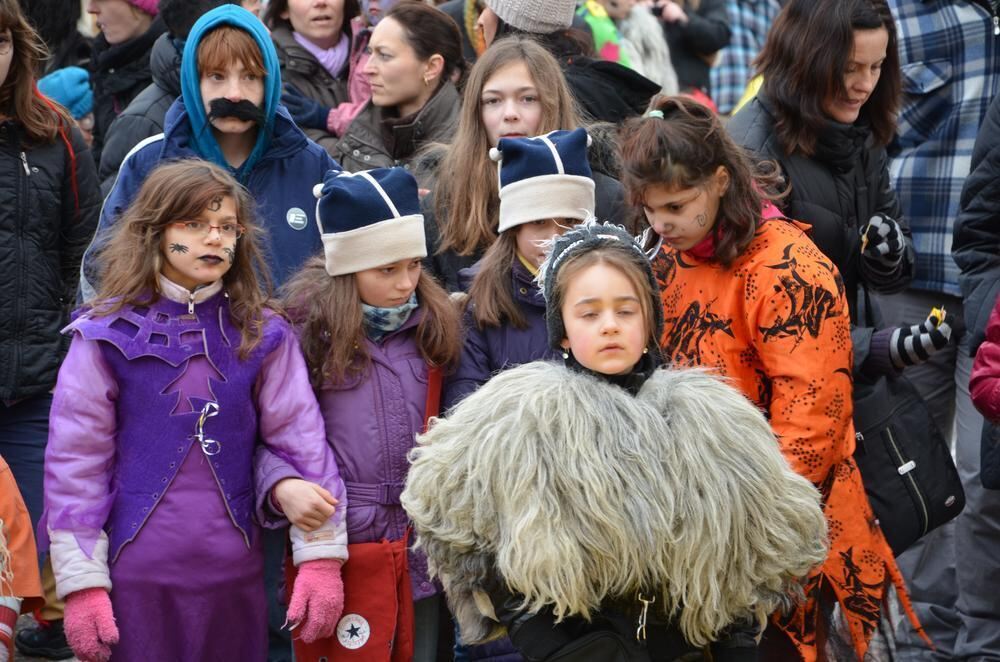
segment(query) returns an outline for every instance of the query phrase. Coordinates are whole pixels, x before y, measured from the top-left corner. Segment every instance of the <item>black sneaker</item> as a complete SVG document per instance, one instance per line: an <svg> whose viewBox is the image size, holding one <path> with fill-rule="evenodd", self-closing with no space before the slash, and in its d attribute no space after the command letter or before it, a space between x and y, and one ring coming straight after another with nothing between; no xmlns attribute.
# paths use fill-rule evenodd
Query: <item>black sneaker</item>
<svg viewBox="0 0 1000 662"><path fill-rule="evenodd" d="M15 639L16 648L24 655L52 660L63 660L72 658L74 654L65 637L63 626L63 619L50 621L30 628L24 628L17 632Z"/></svg>

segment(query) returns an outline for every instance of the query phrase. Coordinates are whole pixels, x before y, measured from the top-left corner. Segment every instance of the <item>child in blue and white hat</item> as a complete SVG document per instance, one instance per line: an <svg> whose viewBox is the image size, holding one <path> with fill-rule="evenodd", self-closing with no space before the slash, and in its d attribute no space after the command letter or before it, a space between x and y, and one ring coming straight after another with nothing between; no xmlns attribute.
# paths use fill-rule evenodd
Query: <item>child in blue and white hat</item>
<svg viewBox="0 0 1000 662"><path fill-rule="evenodd" d="M311 260L286 286L285 302L298 334L326 424L327 438L339 460L347 494L348 537L351 544L389 541L403 551L408 520L398 501L408 468L407 454L439 398L442 369L446 371L456 362L461 349L459 313L447 294L421 267L426 248L416 180L402 167L353 173L331 170L317 189L317 219L325 253ZM365 588L359 592L346 565L344 602L351 610L337 628L340 635L363 620L368 624L357 652L376 657L392 645L414 645L412 656L403 652L405 659L433 659L437 629L413 626L426 617L437 617L441 598L438 587L428 579L424 556L409 550L409 577L392 567L361 580ZM388 601L370 610L351 601L359 594ZM365 567L351 547L351 561ZM387 576L400 580L378 583Z"/></svg>
<svg viewBox="0 0 1000 662"><path fill-rule="evenodd" d="M593 216L595 208L595 187L587 155L589 137L583 128L570 131L557 131L531 138L502 138L490 156L499 164L499 237L476 265L460 273L463 284L471 282L465 319L466 331L465 345L459 367L446 384L444 405L450 407L487 381L495 372L536 360L557 358L558 354L548 345L544 318L545 302L535 278L553 237Z"/></svg>

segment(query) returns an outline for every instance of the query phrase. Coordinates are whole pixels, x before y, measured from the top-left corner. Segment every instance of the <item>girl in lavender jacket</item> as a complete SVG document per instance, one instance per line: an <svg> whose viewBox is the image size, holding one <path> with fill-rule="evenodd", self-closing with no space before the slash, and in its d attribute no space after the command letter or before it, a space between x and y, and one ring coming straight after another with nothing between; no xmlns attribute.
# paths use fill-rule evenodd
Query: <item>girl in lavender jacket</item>
<svg viewBox="0 0 1000 662"><path fill-rule="evenodd" d="M82 660L265 660L267 648L262 549L256 521L278 525L274 512L283 511L291 521L294 561L299 567L288 615L307 641L333 633L343 601L339 564L348 556L343 513L333 510L344 490L297 342L288 321L270 309L255 274L265 274L248 195L223 169L194 159L160 167L149 176L104 253L102 292L68 328L73 338L55 390L46 460L46 510L40 530L47 531L59 596L66 599L65 628L70 645ZM254 471L254 455L264 449L285 462L281 471Z"/></svg>
<svg viewBox="0 0 1000 662"><path fill-rule="evenodd" d="M427 252L415 178L400 167L353 173L329 171L319 196L317 213L325 254L310 261L286 286L285 300L300 331L300 338L326 425L326 433L347 488L347 534L351 544L403 539L410 522L399 501L409 466L407 455L425 424L429 366L448 367L456 361L461 347L459 313L441 287L422 271L421 260ZM434 659L439 605L438 588L428 580L424 556L410 553L409 560L415 623L414 660Z"/></svg>

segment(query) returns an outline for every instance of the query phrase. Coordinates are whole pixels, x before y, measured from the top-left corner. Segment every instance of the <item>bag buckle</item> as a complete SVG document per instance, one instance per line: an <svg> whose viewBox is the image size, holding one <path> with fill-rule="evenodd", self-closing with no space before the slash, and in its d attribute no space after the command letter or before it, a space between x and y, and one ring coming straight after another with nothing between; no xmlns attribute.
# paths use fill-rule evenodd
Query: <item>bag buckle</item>
<svg viewBox="0 0 1000 662"><path fill-rule="evenodd" d="M644 597L640 590L637 594L637 600L642 603L642 607L640 613L638 621L638 626L636 632L636 639L638 643L646 640L646 630L648 610L649 606L654 603L656 599L655 595L648 599Z"/></svg>

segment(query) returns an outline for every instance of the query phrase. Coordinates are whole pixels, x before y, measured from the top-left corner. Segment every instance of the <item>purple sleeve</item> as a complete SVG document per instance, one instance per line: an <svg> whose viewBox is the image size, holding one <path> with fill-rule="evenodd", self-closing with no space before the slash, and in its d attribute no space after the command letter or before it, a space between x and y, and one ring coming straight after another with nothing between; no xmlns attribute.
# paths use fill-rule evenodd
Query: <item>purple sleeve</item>
<svg viewBox="0 0 1000 662"><path fill-rule="evenodd" d="M90 556L110 512L114 498L111 486L115 456L117 384L102 355L97 341L89 341L75 335L59 372L50 415L48 443L45 458L45 512L38 529L41 540L47 542L47 529L72 531L83 552Z"/></svg>
<svg viewBox="0 0 1000 662"><path fill-rule="evenodd" d="M259 411L259 428L263 446L255 454L255 477L257 493L257 513L263 525L272 527L288 522L282 517L279 521L268 503L271 490L282 478L299 477L320 484L339 501L334 517L334 524L341 524L346 507L346 491L337 466L334 454L327 442L323 418L309 380L307 368L294 334L289 327L278 347L265 359L257 386L257 399Z"/></svg>

